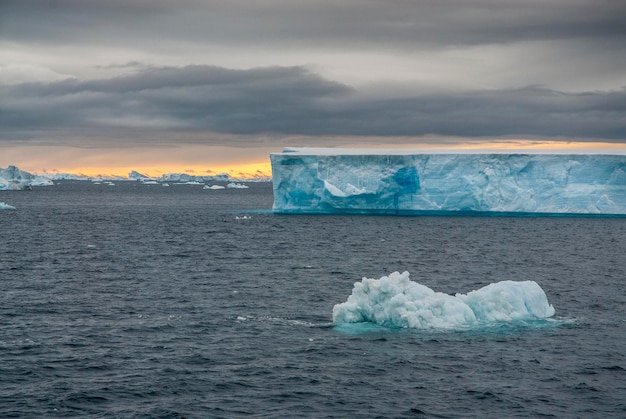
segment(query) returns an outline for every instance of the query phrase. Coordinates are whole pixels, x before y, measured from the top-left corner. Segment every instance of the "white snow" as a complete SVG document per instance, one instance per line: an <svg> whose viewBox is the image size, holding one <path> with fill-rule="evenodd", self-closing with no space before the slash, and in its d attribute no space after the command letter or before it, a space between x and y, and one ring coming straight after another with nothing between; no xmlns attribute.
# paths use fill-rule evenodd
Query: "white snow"
<svg viewBox="0 0 626 419"><path fill-rule="evenodd" d="M346 302L333 306L333 321L335 325L366 322L388 327L430 329L458 329L490 324L496 322L510 322L518 320L531 320L544 319L554 316L556 310L549 304L543 289L534 281L504 281L492 284L467 294L458 294L454 296L435 291L421 284L409 280L409 272L396 272L378 279L363 278L361 282L355 283L352 293Z"/></svg>
<svg viewBox="0 0 626 419"><path fill-rule="evenodd" d="M349 212L368 213L455 212L581 214L601 214L626 215L626 155L578 154L431 154L397 150L382 155L380 150L302 149L287 149L282 153L271 154L274 194L273 211L287 213L320 213Z"/></svg>

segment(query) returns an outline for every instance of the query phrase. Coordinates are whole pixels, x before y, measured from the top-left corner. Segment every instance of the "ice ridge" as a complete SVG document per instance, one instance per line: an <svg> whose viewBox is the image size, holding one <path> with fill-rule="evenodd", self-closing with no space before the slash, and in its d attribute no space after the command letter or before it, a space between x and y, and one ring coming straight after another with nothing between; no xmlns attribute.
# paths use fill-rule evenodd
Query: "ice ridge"
<svg viewBox="0 0 626 419"><path fill-rule="evenodd" d="M378 153L325 149L296 149L271 154L274 195L273 211L279 213L334 213L338 212L394 214L415 213L490 213L626 215L626 156L593 154L422 154L403 151Z"/></svg>

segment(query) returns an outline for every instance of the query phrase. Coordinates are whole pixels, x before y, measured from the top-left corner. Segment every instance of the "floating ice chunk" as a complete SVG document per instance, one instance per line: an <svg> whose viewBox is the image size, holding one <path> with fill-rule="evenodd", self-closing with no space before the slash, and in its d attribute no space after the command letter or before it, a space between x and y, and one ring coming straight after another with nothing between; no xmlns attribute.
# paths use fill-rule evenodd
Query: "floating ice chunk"
<svg viewBox="0 0 626 419"><path fill-rule="evenodd" d="M0 202L0 210L6 209L7 210L15 210L16 208L10 205L3 203L5 202Z"/></svg>
<svg viewBox="0 0 626 419"><path fill-rule="evenodd" d="M220 190L225 189L225 187L220 185L212 185L210 186L206 185L202 188L204 189L213 190Z"/></svg>
<svg viewBox="0 0 626 419"><path fill-rule="evenodd" d="M355 283L352 293L346 302L333 306L333 323L337 325L342 324L367 322L389 327L429 329L454 329L499 322L518 320L544 319L555 315L555 309L550 305L544 292L538 284L532 281L517 282L511 281L498 282L467 294L457 294L453 296L435 291L409 279L409 272L396 272L378 279L363 278L361 282Z"/></svg>
<svg viewBox="0 0 626 419"><path fill-rule="evenodd" d="M245 189L249 188L247 185L240 183L231 182L226 185L226 188L233 189Z"/></svg>

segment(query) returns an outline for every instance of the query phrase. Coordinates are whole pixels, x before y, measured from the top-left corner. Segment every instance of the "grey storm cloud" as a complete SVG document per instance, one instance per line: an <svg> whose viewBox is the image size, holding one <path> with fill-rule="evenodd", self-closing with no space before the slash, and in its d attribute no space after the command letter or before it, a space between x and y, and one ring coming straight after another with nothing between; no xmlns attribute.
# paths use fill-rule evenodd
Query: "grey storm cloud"
<svg viewBox="0 0 626 419"><path fill-rule="evenodd" d="M257 45L323 46L327 48L356 48L375 45L398 49L506 43L528 40L593 39L607 39L626 36L626 3L622 0L397 0L264 0L260 1L238 0L176 0L1 0L0 5L0 25L2 37L11 41L24 41L104 44L117 43L124 39L133 44L153 44L155 36L172 41Z"/></svg>
<svg viewBox="0 0 626 419"><path fill-rule="evenodd" d="M0 80L0 141L76 134L103 138L113 134L137 139L139 132L261 134L316 136L408 136L433 135L468 137L522 136L626 141L626 95L623 69L626 64L626 1L618 0L93 0L0 0L0 47L7 80ZM28 74L16 74L23 67Z"/></svg>
<svg viewBox="0 0 626 419"><path fill-rule="evenodd" d="M525 135L529 136L590 138L626 141L626 90L574 93L560 92L537 85L516 89L431 93L381 99L336 82L330 81L303 67L273 67L236 70L213 66L198 66L147 68L133 74L105 79L80 81L75 79L46 83L30 83L0 86L0 122L7 136L24 137L24 132L83 128L94 134L105 136L109 131L120 130L131 133L139 129L155 129L176 132L214 132L236 134L407 136L434 134L472 137Z"/></svg>

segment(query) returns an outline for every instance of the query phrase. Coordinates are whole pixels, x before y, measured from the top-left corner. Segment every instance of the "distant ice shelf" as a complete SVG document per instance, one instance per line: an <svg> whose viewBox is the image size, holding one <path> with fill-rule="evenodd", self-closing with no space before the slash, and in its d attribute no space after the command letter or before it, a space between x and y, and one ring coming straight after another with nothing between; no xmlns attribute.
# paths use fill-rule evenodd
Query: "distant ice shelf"
<svg viewBox="0 0 626 419"><path fill-rule="evenodd" d="M485 153L479 154L425 153L403 150L339 149L286 148L283 152L270 154L272 168L274 197L273 211L277 213L309 213L438 214L495 213L532 214L565 214L626 215L626 155L596 154L527 154Z"/></svg>

